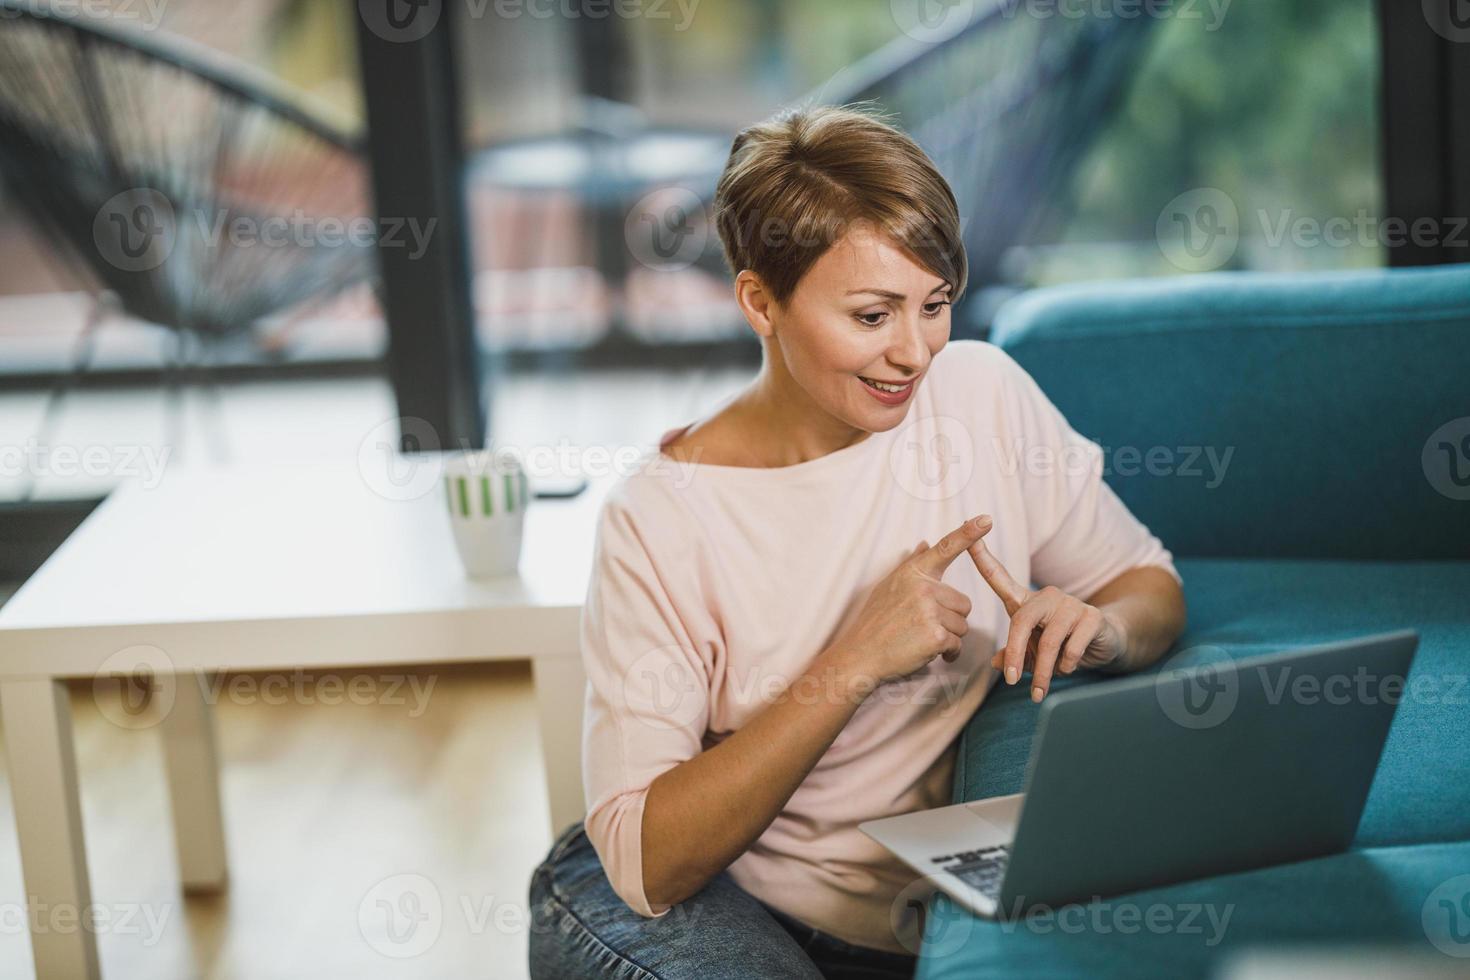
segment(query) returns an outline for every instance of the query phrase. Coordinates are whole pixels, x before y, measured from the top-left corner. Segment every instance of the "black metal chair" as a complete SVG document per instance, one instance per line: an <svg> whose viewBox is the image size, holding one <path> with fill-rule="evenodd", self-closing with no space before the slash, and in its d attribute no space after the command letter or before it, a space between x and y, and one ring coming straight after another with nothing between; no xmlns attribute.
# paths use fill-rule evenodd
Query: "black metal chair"
<svg viewBox="0 0 1470 980"><path fill-rule="evenodd" d="M868 103L888 112L924 147L950 182L958 198L973 288L958 321L964 334L983 333L986 316L984 292L1006 281L1002 263L1007 251L1057 228L1071 211L1070 188L1077 166L1124 98L1157 19L1137 16L1037 17L1005 2L983 6L942 35L925 29L897 38L789 104L794 105ZM696 203L708 214L717 178L728 153L731 134L690 131L675 133L648 127L635 107L591 99L588 118L604 120L603 127L485 148L475 163L478 178L506 188L572 190L589 206L595 223L599 272L610 281L628 274L630 247L640 262L659 267L658 258L624 240L624 221L642 219L649 225L703 221ZM705 244L699 254L678 253L669 268L692 264L720 276L726 272L716 236L708 226L691 238ZM682 188L689 204L663 207L648 194L660 186ZM628 332L615 313L610 333L615 337ZM647 202L664 213L636 214Z"/></svg>
<svg viewBox="0 0 1470 980"><path fill-rule="evenodd" d="M60 14L17 0L0 0L0 176L11 198L28 215L80 277L95 288L96 302L79 338L70 371L53 385L40 428L44 437L66 390L89 367L97 329L113 307L174 332L175 350L168 374L175 427L182 377L209 363L212 351L226 343L250 343L252 329L270 317L289 317L374 276L376 230L362 138L313 114L273 79L179 38L163 39L84 17Z"/></svg>
<svg viewBox="0 0 1470 980"><path fill-rule="evenodd" d="M966 23L941 38L900 38L834 77L808 98L823 102L871 101L896 115L898 121L930 155L950 183L958 199L972 280L980 289L1004 281L1003 259L1007 251L1058 227L1071 212L1071 188L1076 169L1125 98L1158 19L1110 12L1081 17L1031 15L1015 3L995 2L973 13Z"/></svg>

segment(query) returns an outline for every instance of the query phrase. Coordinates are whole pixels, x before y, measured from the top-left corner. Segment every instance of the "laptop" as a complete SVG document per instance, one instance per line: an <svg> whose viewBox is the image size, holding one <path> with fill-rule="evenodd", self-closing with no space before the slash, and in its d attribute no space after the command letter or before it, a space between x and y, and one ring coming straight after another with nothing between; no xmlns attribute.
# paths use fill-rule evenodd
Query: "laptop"
<svg viewBox="0 0 1470 980"><path fill-rule="evenodd" d="M1053 908L1196 878L1316 857L1345 850L1353 839L1418 642L1418 633L1410 630L1235 660L1219 649L1195 666L1165 666L1160 672L1057 693L1042 702L1023 793L862 822L860 828L977 916L1011 920L1039 907Z"/></svg>

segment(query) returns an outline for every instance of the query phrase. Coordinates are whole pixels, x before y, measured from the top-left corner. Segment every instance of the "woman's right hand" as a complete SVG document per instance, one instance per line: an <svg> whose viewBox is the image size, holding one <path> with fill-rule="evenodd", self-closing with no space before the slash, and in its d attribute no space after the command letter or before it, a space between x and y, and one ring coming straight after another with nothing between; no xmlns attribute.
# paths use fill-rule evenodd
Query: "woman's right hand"
<svg viewBox="0 0 1470 980"><path fill-rule="evenodd" d="M924 541L892 572L874 587L857 617L828 648L857 679L860 690L870 690L882 682L911 674L939 655L952 662L959 653L972 603L964 593L940 580L946 568L991 530L993 522L989 515L981 515L965 523L931 546Z"/></svg>

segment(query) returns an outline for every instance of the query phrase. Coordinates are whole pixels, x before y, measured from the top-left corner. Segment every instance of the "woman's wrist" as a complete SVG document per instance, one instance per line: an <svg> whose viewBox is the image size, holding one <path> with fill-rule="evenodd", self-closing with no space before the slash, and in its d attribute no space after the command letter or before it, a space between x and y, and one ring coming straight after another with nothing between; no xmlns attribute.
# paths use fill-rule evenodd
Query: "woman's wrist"
<svg viewBox="0 0 1470 980"><path fill-rule="evenodd" d="M865 667L862 659L853 648L844 644L834 644L821 652L805 676L815 676L820 690L833 693L834 698L855 707L867 698L881 684L881 678Z"/></svg>

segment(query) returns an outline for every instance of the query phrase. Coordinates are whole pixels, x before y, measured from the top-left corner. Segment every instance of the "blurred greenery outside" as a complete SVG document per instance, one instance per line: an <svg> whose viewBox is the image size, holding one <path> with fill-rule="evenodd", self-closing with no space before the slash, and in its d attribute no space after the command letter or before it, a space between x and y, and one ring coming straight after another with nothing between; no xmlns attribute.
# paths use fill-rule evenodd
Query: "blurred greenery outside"
<svg viewBox="0 0 1470 980"><path fill-rule="evenodd" d="M1155 25L1152 43L1128 99L1074 176L1070 216L1054 237L1016 250L1005 271L1009 281L1026 286L1080 279L1179 273L1157 247L1154 223L1171 198L1195 188L1216 188L1229 196L1238 210L1240 244L1226 267L1284 270L1373 266L1384 260L1375 225L1358 223L1382 218L1377 94L1379 66L1374 0L1295 0L1289 3L1233 0L1217 20L1208 4L1178 5ZM691 19L637 17L624 22L643 82L641 106L657 123L734 129L811 90L846 66L898 36L890 0L702 0ZM330 0L297 0L279 9L270 56L273 70L360 118L349 7ZM503 94L465 85L467 139L472 147L524 132ZM464 23L467 53L483 38L493 57L495 32L507 26L487 16ZM1354 222L1345 242L1311 237L1328 219ZM1280 230L1303 220L1306 239ZM527 23L516 28L543 30L551 25Z"/></svg>

